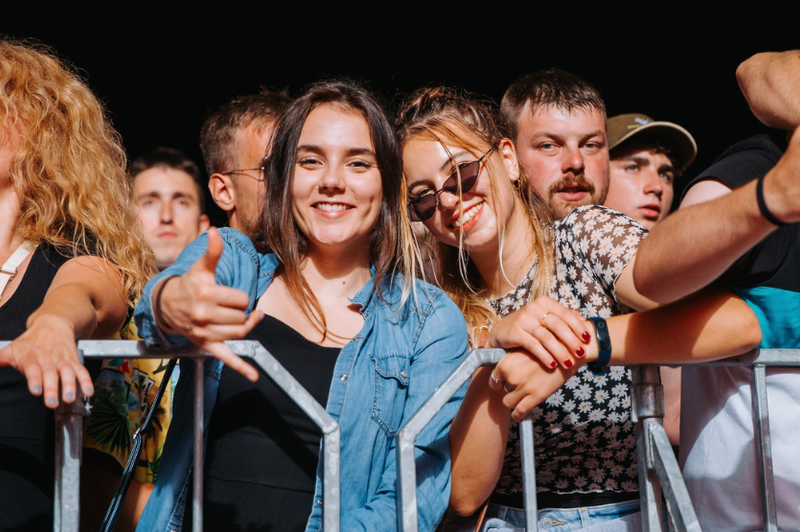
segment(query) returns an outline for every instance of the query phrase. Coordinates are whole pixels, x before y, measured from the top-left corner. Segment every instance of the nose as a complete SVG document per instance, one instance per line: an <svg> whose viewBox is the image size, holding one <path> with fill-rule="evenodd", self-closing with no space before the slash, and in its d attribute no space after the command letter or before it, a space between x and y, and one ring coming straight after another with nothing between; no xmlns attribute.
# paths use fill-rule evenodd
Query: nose
<svg viewBox="0 0 800 532"><path fill-rule="evenodd" d="M459 202L459 197L457 193L451 193L443 190L439 192L439 205L442 209L449 210L454 210L457 206Z"/></svg>
<svg viewBox="0 0 800 532"><path fill-rule="evenodd" d="M562 161L562 173L565 174L570 173L579 174L583 173L585 164L583 155L579 147L574 147L566 146L564 153L564 157Z"/></svg>
<svg viewBox="0 0 800 532"><path fill-rule="evenodd" d="M345 182L343 173L345 169L337 165L330 165L326 167L321 176L319 184L321 190L336 190L336 191L344 189L344 182Z"/></svg>
<svg viewBox="0 0 800 532"><path fill-rule="evenodd" d="M664 191L664 186L663 181L657 170L647 171L645 176L644 191L645 194L654 194L659 200L662 196Z"/></svg>
<svg viewBox="0 0 800 532"><path fill-rule="evenodd" d="M161 223L166 224L172 223L173 219L173 207L171 201L165 201L161 203L160 214L160 219Z"/></svg>

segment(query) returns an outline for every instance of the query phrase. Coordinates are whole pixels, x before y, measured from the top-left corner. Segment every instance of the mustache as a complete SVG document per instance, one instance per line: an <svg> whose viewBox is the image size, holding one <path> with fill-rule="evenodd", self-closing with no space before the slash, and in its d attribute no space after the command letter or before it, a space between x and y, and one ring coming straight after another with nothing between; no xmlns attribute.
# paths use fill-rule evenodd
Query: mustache
<svg viewBox="0 0 800 532"><path fill-rule="evenodd" d="M595 191L594 184L585 177L585 174L581 173L579 174L569 173L564 176L552 184L548 189L548 195L552 197L552 196L568 187L576 186L586 191L591 195L593 195Z"/></svg>

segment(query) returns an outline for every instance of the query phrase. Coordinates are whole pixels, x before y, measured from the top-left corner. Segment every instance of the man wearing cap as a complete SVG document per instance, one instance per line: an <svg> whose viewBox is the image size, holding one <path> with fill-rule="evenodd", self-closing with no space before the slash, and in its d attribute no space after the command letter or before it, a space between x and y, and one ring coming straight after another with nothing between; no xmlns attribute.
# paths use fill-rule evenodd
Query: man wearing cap
<svg viewBox="0 0 800 532"><path fill-rule="evenodd" d="M696 142L687 130L675 123L655 121L643 114L631 113L609 118L607 122L607 134L610 153L610 180L608 194L604 204L633 218L650 230L669 213L672 204L674 179L680 176L697 155Z"/></svg>

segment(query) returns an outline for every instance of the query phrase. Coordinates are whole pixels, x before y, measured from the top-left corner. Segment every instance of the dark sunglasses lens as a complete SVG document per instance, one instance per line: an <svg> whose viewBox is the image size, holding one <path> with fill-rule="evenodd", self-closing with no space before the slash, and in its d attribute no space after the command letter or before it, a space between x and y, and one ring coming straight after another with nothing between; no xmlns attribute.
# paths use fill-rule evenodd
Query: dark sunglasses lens
<svg viewBox="0 0 800 532"><path fill-rule="evenodd" d="M470 163L463 163L458 165L461 177L461 193L470 191L475 184L480 170L480 161L474 161ZM444 185L443 190L454 195L458 193L458 172L454 169L450 176Z"/></svg>
<svg viewBox="0 0 800 532"><path fill-rule="evenodd" d="M430 218L434 213L436 209L436 198L434 194L429 194L409 204L409 210L412 221L424 221Z"/></svg>

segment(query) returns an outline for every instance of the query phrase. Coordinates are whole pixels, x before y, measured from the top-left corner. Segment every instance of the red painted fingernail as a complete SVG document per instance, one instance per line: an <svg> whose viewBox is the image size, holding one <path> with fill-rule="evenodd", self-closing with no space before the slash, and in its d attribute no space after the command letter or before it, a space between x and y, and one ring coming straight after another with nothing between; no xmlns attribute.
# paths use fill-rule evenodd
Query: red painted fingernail
<svg viewBox="0 0 800 532"><path fill-rule="evenodd" d="M569 359L564 362L564 366L569 369L570 368L573 366L573 362Z"/></svg>
<svg viewBox="0 0 800 532"><path fill-rule="evenodd" d="M581 336L584 342L588 343L589 342L591 337L590 336L589 332L585 331L584 331Z"/></svg>
<svg viewBox="0 0 800 532"><path fill-rule="evenodd" d="M550 367L554 369L557 367L557 363L558 362L554 361L552 363L551 361Z"/></svg>
<svg viewBox="0 0 800 532"><path fill-rule="evenodd" d="M579 357L583 357L585 354L583 347L579 347L576 351L576 355Z"/></svg>

